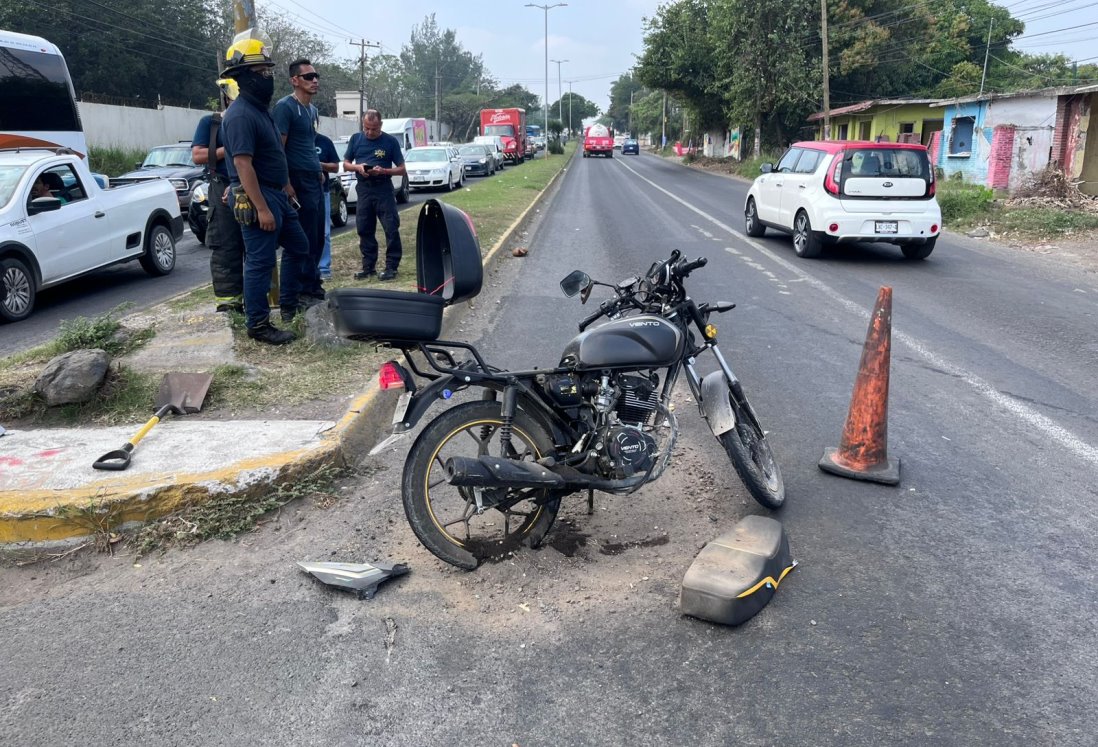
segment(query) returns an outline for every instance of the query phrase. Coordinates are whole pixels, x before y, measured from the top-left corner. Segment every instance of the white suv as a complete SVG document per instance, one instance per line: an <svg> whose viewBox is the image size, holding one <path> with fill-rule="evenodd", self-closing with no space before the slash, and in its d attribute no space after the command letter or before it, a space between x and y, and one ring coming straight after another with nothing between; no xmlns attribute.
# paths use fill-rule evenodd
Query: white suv
<svg viewBox="0 0 1098 747"><path fill-rule="evenodd" d="M768 227L792 234L796 255L806 258L818 257L826 244L864 241L897 243L906 258L920 260L931 255L941 228L941 210L935 198L935 177L925 147L913 144L848 141L805 141L793 144L776 166L767 163L750 188L745 205L745 229L748 236L761 237Z"/></svg>

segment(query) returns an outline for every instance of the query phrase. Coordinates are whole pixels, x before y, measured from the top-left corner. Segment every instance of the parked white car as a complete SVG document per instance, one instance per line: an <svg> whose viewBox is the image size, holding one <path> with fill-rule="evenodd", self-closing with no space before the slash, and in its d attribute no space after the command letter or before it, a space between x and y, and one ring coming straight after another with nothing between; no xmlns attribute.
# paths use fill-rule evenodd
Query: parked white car
<svg viewBox="0 0 1098 747"><path fill-rule="evenodd" d="M0 320L14 323L31 315L39 291L107 266L136 259L151 276L167 275L175 268L177 240L182 236L183 224L176 191L166 178L107 189L100 188L81 158L69 152L24 149L0 151L0 299Z"/></svg>
<svg viewBox="0 0 1098 747"><path fill-rule="evenodd" d="M851 141L805 141L793 144L776 165L764 164L748 193L744 209L746 234L759 238L768 227L792 234L796 255L806 258L818 257L826 245L842 242L890 242L898 245L907 259L922 260L931 255L941 230L941 211L935 196L935 176L924 145Z"/></svg>
<svg viewBox="0 0 1098 747"><path fill-rule="evenodd" d="M345 170L343 163L350 137L345 135L332 141L340 158L338 176L346 194L346 202L349 209L355 209L357 202L356 175ZM408 202L410 195L408 177L404 175L394 175L392 179L395 197L398 204L404 204Z"/></svg>
<svg viewBox="0 0 1098 747"><path fill-rule="evenodd" d="M442 187L449 191L462 186L464 181L464 168L463 161L457 149L451 146L435 146L412 147L405 155L405 162L411 189L420 189L436 187Z"/></svg>

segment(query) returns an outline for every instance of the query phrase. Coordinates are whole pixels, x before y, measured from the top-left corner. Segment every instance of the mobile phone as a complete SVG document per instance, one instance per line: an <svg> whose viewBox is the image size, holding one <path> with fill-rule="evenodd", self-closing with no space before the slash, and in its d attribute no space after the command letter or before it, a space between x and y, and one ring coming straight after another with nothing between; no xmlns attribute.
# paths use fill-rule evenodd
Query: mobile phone
<svg viewBox="0 0 1098 747"><path fill-rule="evenodd" d="M291 206L296 210L301 210L301 204L295 196L291 196L289 199Z"/></svg>

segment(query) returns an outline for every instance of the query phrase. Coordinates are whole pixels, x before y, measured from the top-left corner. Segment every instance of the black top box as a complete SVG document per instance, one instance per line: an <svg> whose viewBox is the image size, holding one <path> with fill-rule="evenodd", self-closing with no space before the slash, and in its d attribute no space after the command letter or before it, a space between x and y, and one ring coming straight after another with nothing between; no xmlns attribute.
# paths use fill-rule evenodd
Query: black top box
<svg viewBox="0 0 1098 747"><path fill-rule="evenodd" d="M471 220L468 215L454 206L432 199L425 202L418 218L416 247L417 259L417 282L420 292L442 297L448 306L477 296L482 288L483 268L479 243Z"/></svg>
<svg viewBox="0 0 1098 747"><path fill-rule="evenodd" d="M327 296L337 331L344 336L366 340L390 339L424 341L436 340L440 334L444 307L476 296L482 288L483 269L479 245L471 219L459 209L433 199L426 202L420 212L417 230L417 281L419 292L390 291L373 288L344 288L331 291Z"/></svg>

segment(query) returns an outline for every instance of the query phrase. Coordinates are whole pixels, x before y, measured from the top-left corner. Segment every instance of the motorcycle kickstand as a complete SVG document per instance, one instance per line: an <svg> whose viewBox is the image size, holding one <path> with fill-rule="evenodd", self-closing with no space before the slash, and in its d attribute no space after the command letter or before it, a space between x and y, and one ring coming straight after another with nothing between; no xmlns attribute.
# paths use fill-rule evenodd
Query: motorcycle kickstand
<svg viewBox="0 0 1098 747"><path fill-rule="evenodd" d="M594 511L594 489L588 489L587 504L587 515L592 515Z"/></svg>

